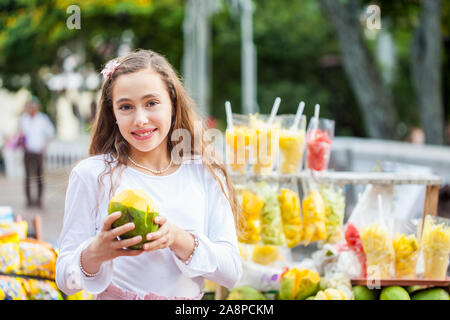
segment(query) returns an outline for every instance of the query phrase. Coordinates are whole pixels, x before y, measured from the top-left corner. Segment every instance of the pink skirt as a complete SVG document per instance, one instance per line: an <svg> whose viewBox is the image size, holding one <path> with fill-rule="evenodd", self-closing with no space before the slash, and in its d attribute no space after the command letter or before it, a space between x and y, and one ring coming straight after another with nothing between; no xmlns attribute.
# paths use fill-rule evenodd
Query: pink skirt
<svg viewBox="0 0 450 320"><path fill-rule="evenodd" d="M197 296L193 298L181 297L172 297L170 298L156 294L151 292L142 297L135 293L127 290L122 289L118 287L111 283L106 290L101 293L97 295L97 300L201 300L204 293L200 292Z"/></svg>

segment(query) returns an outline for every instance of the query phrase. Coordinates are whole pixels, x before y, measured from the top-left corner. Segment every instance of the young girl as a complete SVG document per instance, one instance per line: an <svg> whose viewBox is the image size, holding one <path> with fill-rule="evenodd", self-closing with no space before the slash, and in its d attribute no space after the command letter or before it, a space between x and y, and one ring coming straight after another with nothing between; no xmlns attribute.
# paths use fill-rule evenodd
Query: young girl
<svg viewBox="0 0 450 320"><path fill-rule="evenodd" d="M108 63L102 72L105 79L102 89L100 105L94 126L89 158L82 161L72 170L66 195L64 222L59 241L59 255L56 267L56 281L59 288L67 294L74 294L82 289L97 295L97 299L201 299L204 278L231 289L236 284L243 271L237 244L236 227L239 217L235 193L224 165L207 153L203 139L194 139L194 124L199 118L177 75L165 58L149 50L139 50ZM124 240L118 240L118 236L134 228L133 222L113 229L111 224L121 216L119 211L108 216L108 205L112 196L124 189L144 189L151 197L161 215L154 220L160 226L159 230L148 234L142 250L125 249L144 240L140 236ZM174 148L180 146L170 139L177 128L189 133L191 139L182 138L183 148ZM184 161L174 161L179 154Z"/></svg>

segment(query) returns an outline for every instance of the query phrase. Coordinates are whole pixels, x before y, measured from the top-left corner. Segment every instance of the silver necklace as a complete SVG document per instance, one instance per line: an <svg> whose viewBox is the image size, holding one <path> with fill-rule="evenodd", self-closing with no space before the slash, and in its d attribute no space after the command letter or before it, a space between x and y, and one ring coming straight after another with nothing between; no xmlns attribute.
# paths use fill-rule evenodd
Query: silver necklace
<svg viewBox="0 0 450 320"><path fill-rule="evenodd" d="M136 166L137 167L144 169L151 172L155 174L161 174L167 171L172 165L172 159L171 157L169 165L165 168L161 170L156 170L146 167L135 162L132 158L128 156L128 158L132 164Z"/></svg>

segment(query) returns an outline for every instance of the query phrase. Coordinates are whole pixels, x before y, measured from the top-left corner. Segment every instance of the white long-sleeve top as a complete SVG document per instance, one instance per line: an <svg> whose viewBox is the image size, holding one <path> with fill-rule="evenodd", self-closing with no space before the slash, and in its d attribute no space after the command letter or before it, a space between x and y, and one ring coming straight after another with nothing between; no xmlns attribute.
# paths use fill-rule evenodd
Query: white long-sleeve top
<svg viewBox="0 0 450 320"><path fill-rule="evenodd" d="M108 214L110 179L109 174L103 179L104 187L99 186L98 178L105 168L104 156L94 156L81 161L71 172L66 197L63 226L58 243L59 253L56 265L56 282L59 288L68 295L73 294L83 289L96 295L102 292L112 283L120 288L134 292L141 296L150 292L171 298L175 296L180 297L194 298L201 292L204 278L231 289L238 282L242 274L242 264L238 248L234 219L231 208L218 183L202 164L195 161L184 162L175 172L165 176L151 176L130 167L123 170L116 192L126 189L144 189L151 197L161 215L166 217L172 224L196 234L199 240L199 244L190 263L186 265L168 248L143 253L137 256L129 257L122 256L103 263L97 275L93 277L86 277L80 270L80 254L91 242L101 229Z"/></svg>

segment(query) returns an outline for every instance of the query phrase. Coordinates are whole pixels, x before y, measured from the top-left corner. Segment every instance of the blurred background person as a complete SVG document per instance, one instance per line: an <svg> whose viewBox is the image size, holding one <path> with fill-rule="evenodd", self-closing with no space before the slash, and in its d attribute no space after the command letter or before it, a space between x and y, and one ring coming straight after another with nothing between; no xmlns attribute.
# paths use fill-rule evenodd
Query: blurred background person
<svg viewBox="0 0 450 320"><path fill-rule="evenodd" d="M425 133L423 129L415 127L413 127L410 131L409 135L407 137L406 141L415 144L425 144L426 140Z"/></svg>
<svg viewBox="0 0 450 320"><path fill-rule="evenodd" d="M42 207L42 199L44 179L43 176L43 162L46 149L49 142L55 135L55 130L54 126L46 114L40 112L40 100L36 97L32 97L30 101L26 104L25 111L19 120L19 125L20 143L24 150L25 180L25 188L27 207L33 206ZM31 197L31 184L37 182L37 198Z"/></svg>

